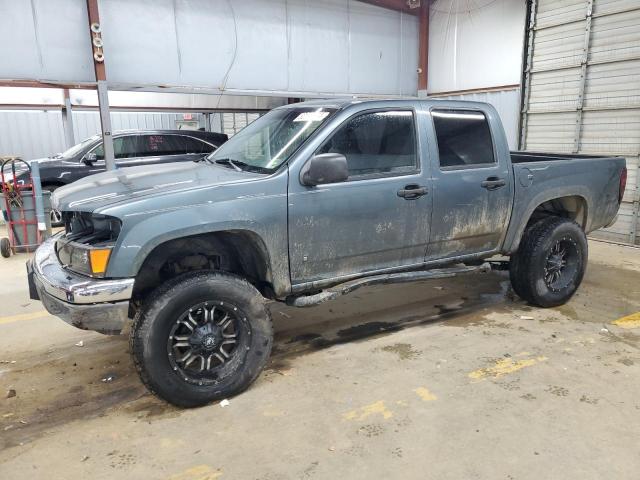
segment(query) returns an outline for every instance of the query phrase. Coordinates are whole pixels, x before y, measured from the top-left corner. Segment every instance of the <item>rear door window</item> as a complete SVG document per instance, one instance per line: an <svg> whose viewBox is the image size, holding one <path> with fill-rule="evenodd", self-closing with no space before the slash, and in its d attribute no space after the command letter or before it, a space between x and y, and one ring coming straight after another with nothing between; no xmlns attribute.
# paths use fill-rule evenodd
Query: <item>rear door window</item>
<svg viewBox="0 0 640 480"><path fill-rule="evenodd" d="M438 146L440 168L455 168L477 166L489 166L495 164L493 143L488 121L483 112L477 111L446 109L433 109L431 113L435 129Z"/></svg>

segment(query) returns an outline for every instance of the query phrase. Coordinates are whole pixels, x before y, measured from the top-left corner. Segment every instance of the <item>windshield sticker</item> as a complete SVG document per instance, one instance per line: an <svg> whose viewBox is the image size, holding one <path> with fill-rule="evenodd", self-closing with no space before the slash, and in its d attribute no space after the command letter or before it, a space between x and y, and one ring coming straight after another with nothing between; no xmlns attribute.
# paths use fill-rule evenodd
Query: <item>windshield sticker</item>
<svg viewBox="0 0 640 480"><path fill-rule="evenodd" d="M309 112L304 112L299 114L292 122L319 122L323 120L328 116L330 112L322 111L313 111Z"/></svg>

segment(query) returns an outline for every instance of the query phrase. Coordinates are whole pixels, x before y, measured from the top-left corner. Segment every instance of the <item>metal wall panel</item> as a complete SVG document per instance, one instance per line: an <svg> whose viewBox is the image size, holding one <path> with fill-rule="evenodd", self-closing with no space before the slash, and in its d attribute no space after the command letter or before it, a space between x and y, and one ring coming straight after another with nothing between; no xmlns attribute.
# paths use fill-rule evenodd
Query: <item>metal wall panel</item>
<svg viewBox="0 0 640 480"><path fill-rule="evenodd" d="M65 143L61 112L57 110L0 110L0 156L16 155L26 159L42 158L65 150ZM111 112L111 121L113 130L142 129L176 129L176 121L183 119L183 113L161 112ZM220 131L232 136L249 123L259 117L258 113L233 112L233 113L211 113L212 131ZM74 133L77 143L101 131L98 111L73 111ZM203 114L192 113L192 118L204 127L205 122Z"/></svg>
<svg viewBox="0 0 640 480"><path fill-rule="evenodd" d="M85 0L0 0L0 78L20 78L85 82L94 80L92 52L88 32L88 19Z"/></svg>
<svg viewBox="0 0 640 480"><path fill-rule="evenodd" d="M417 95L418 37L418 17L352 0L226 0L99 0L106 67L111 89L131 89L135 87L152 90L210 93L220 92L285 96L304 96L350 94ZM94 77L85 0L0 0L0 78L52 80L67 83L92 81Z"/></svg>
<svg viewBox="0 0 640 480"><path fill-rule="evenodd" d="M526 15L526 2L522 0L430 0L429 56L428 83L430 93L442 92L442 93L520 84L521 66Z"/></svg>
<svg viewBox="0 0 640 480"><path fill-rule="evenodd" d="M627 187L616 224L596 234L619 241L636 243L640 242L640 221L638 217L640 198L640 2L633 0L531 0L533 19L529 27L531 41L527 47L527 57L532 68L525 70L525 91L522 108L521 149L556 152L572 152L624 156L627 162L628 176Z"/></svg>
<svg viewBox="0 0 640 480"><path fill-rule="evenodd" d="M508 90L468 93L464 94L443 96L437 95L432 97L453 100L462 100L484 102L488 103L494 106L498 112L502 121L510 148L514 150L518 148L518 138L519 108L521 95L519 89L512 89Z"/></svg>
<svg viewBox="0 0 640 480"><path fill-rule="evenodd" d="M64 150L64 138L61 111L50 111L0 110L0 156L19 156L26 159L30 159L44 157Z"/></svg>

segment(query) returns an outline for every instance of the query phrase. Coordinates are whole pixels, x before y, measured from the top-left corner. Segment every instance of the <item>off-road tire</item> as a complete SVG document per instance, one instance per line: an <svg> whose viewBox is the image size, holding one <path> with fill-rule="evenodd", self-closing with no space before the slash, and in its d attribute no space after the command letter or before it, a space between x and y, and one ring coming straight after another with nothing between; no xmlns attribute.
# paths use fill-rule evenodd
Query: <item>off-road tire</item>
<svg viewBox="0 0 640 480"><path fill-rule="evenodd" d="M573 296L583 279L588 259L588 247L585 233L578 224L565 218L557 217L547 217L533 224L526 229L521 240L518 251L510 258L510 277L513 289L516 294L532 305L543 307L552 307L564 304ZM549 282L549 273L547 269L553 262L553 253L554 247L566 252L567 256L563 276L554 282Z"/></svg>
<svg viewBox="0 0 640 480"><path fill-rule="evenodd" d="M195 407L238 394L248 388L260 374L270 356L273 340L272 322L262 295L247 281L234 275L214 272L197 272L186 274L171 280L157 288L148 298L135 316L130 334L130 349L135 366L144 385L154 394L179 407ZM203 302L224 303L225 308L232 308L237 315L244 344L237 346L238 351L229 367L233 367L229 374L212 380L203 385L186 378L177 369L175 361L168 352L168 342L177 319L192 306Z"/></svg>
<svg viewBox="0 0 640 480"><path fill-rule="evenodd" d="M0 254L5 258L9 258L11 254L11 247L9 239L5 237L4 237L0 239Z"/></svg>

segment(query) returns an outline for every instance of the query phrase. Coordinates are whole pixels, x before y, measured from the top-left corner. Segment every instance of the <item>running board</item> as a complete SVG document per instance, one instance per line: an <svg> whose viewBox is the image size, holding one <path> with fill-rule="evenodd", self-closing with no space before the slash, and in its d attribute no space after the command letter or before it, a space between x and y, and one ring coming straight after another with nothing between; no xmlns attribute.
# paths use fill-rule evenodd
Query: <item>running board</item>
<svg viewBox="0 0 640 480"><path fill-rule="evenodd" d="M288 305L298 307L308 307L317 305L337 298L352 292L357 289L366 286L390 283L402 283L442 278L447 278L469 273L489 273L492 269L491 263L484 263L476 266L458 266L446 268L416 271L388 274L377 275L358 279L346 282L329 288L313 295L293 296L287 297L286 302Z"/></svg>

